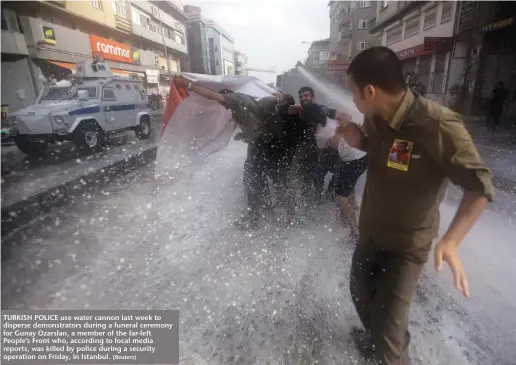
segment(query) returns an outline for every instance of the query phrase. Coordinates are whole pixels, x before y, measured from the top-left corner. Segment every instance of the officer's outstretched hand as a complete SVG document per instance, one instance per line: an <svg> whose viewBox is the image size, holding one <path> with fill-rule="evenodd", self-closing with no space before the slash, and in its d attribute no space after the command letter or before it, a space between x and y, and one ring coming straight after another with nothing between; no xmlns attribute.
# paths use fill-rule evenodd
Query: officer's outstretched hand
<svg viewBox="0 0 516 365"><path fill-rule="evenodd" d="M443 266L443 261L447 262L448 265L453 274L455 287L462 292L465 297L469 297L470 296L467 278L457 251L459 245L455 242L442 240L435 246L434 252L435 256L435 267L437 271L441 271Z"/></svg>
<svg viewBox="0 0 516 365"><path fill-rule="evenodd" d="M341 111L337 111L336 114L335 119L341 124L346 124L350 122L352 118L351 115Z"/></svg>

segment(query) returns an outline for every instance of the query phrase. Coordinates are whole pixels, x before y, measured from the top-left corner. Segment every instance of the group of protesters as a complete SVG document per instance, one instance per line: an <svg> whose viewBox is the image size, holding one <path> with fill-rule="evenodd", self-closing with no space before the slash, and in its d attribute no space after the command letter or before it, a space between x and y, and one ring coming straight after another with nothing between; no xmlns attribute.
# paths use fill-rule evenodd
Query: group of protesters
<svg viewBox="0 0 516 365"><path fill-rule="evenodd" d="M455 287L469 298L469 285L457 249L494 195L490 172L483 163L459 115L407 88L401 62L391 49L379 46L370 48L356 55L348 69L348 81L355 105L364 116L363 124L354 123L347 114L316 104L313 90L306 86L299 90L300 105L296 105L293 96L280 93L257 100L250 96L225 90L221 92L208 89L178 77L174 81L178 87L185 87L232 110L234 119L243 131L239 138L249 143L244 173L250 213L244 223L254 225L267 207L266 179L270 178L275 184L277 194L291 213L295 212L298 198L289 193L290 176L295 175L301 183L299 189L295 189L304 200L314 202L320 198L326 172L335 172L333 186L341 207L348 214L351 229L358 237L351 262L350 279L350 294L364 329L356 329L351 333L357 347L365 357L369 355L380 365L406 365L410 363L408 322L410 305L422 270L428 259L432 244L439 232L439 207L449 180L464 190L462 199L449 227L434 248L435 268L440 271L445 261L452 272ZM358 229L354 212L356 205L352 192L357 179L367 167L367 175L361 205ZM317 144L317 134L333 120L337 121L328 141Z"/></svg>
<svg viewBox="0 0 516 365"><path fill-rule="evenodd" d="M248 143L247 156L244 166L243 179L248 205L248 213L236 222L237 226L243 229L256 229L273 208L283 208L285 214L284 225L293 225L296 217L302 219L310 209L321 203L325 197L336 196L340 215L348 224L355 238L359 235L356 214L358 208L354 194L355 184L366 168L365 153L349 146L337 132L339 122L349 122L349 115L316 103L314 89L308 86L300 87L299 94L300 104L296 104L294 96L276 91L272 96L257 100L251 96L225 89L214 91L198 85L194 85L183 79L175 78L176 85L188 88L211 100L216 100L232 111L234 119L242 130L234 138ZM328 172L333 174L328 191L324 193L325 178ZM274 194L270 193L272 184Z"/></svg>

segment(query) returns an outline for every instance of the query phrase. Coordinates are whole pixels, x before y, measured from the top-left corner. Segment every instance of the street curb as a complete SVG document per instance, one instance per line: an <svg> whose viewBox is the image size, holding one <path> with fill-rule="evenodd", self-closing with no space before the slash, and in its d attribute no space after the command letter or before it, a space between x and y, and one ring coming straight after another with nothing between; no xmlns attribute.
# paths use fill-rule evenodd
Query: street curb
<svg viewBox="0 0 516 365"><path fill-rule="evenodd" d="M2 208L1 217L1 237L3 237L38 217L51 211L86 192L91 192L100 187L112 183L112 178L125 175L139 168L154 162L157 154L157 146L153 146L132 156L116 161L111 164L100 169L44 191L23 200Z"/></svg>

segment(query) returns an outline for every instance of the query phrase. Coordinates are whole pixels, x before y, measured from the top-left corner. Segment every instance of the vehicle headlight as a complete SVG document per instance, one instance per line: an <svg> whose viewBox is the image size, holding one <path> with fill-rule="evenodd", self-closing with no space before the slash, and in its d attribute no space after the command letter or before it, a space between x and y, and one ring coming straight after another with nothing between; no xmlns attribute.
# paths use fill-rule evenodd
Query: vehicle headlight
<svg viewBox="0 0 516 365"><path fill-rule="evenodd" d="M58 124L62 124L64 122L64 118L61 116L54 116L53 118L56 123Z"/></svg>

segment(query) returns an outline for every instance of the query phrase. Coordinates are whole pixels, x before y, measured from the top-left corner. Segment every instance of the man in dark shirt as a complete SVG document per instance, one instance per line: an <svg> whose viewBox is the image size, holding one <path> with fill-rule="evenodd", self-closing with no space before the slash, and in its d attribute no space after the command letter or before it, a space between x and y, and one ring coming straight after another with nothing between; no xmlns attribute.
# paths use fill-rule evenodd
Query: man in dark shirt
<svg viewBox="0 0 516 365"><path fill-rule="evenodd" d="M500 81L493 91L492 97L489 102L487 122L487 128L494 132L499 125L504 105L506 100L509 96L509 90L505 88L504 83Z"/></svg>
<svg viewBox="0 0 516 365"><path fill-rule="evenodd" d="M312 193L316 201L319 202L322 196L324 185L324 180L327 173L330 172L334 173L336 166L341 159L337 150L329 145L322 148L318 148L316 135L319 126L325 127L327 118L335 119L338 111L316 103L315 92L311 87L305 86L299 89L299 99L302 108L299 109L301 118L307 125L306 134L307 157L303 168L305 179L306 193ZM313 183L313 193L308 189ZM329 189L330 193L333 185L330 181Z"/></svg>
<svg viewBox="0 0 516 365"><path fill-rule="evenodd" d="M248 154L244 166L244 184L247 191L248 215L236 222L240 228L255 229L258 225L263 212L269 208L269 198L267 192L267 171L271 165L271 160L275 157L270 147L274 142L276 136L281 134L282 127L278 114L278 98L274 96L262 98L258 101L248 95L240 93L234 93L229 90L223 90L217 92L191 82L181 77L175 77L174 82L177 87L187 88L210 100L216 101L232 111L233 118L242 131L242 138L248 139Z"/></svg>
<svg viewBox="0 0 516 365"><path fill-rule="evenodd" d="M296 204L295 190L290 179L291 175L291 165L297 150L304 138L305 130L305 122L301 121L299 116L289 114L289 107L295 105L295 101L292 95L288 94L277 93L275 96L278 98L278 107L277 111L281 122L281 132L275 135L267 145L266 152L267 157L266 162L265 174L272 180L274 188L275 206L286 208L286 218L285 223L290 224L293 220L295 212ZM247 138L240 132L234 139L247 143L251 141ZM271 201L267 187L264 196L266 201Z"/></svg>

